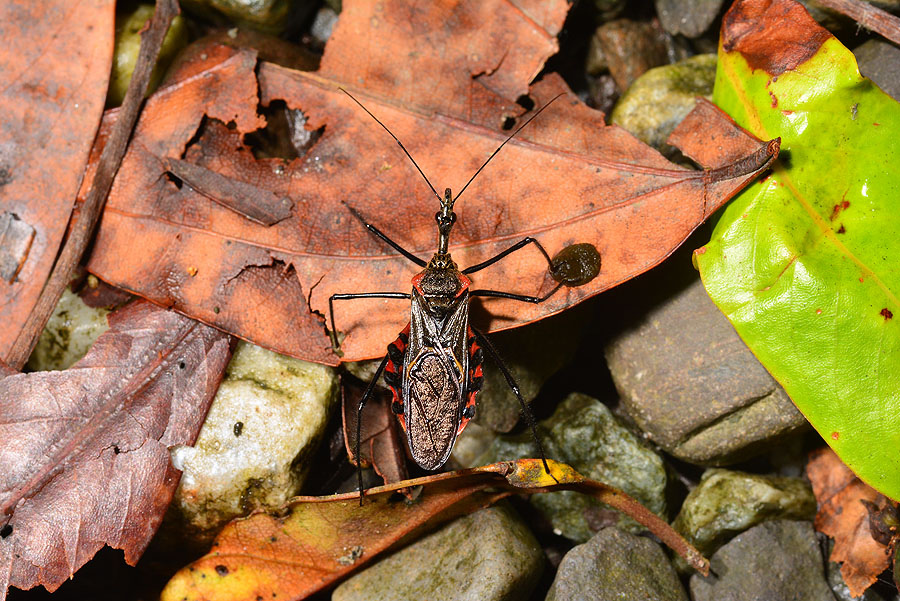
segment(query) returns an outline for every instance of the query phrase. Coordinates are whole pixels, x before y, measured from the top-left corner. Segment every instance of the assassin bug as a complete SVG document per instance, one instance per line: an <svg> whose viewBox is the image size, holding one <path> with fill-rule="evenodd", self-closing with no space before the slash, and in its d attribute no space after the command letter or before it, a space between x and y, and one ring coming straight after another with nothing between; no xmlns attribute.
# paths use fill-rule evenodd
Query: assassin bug
<svg viewBox="0 0 900 601"><path fill-rule="evenodd" d="M550 473L531 413L512 375L484 334L468 323L469 303L472 297L497 297L533 303L544 302L564 285L580 285L591 279L599 269L599 254L594 264L596 271L588 278L573 278L566 260L553 260L536 238L527 237L491 258L460 271L448 250L450 232L456 220L453 205L476 177L508 142L562 94L552 99L521 125L494 151L454 198L449 187L441 197L400 140L356 98L340 89L390 134L422 176L441 204L435 216L438 228L438 247L430 261L426 262L400 246L349 206L350 211L373 234L423 270L412 277L412 292L378 292L333 294L329 300L332 347L339 349L334 317L334 301L365 298L391 298L411 300L410 322L400 333L377 368L358 405L355 449L361 504L363 493L360 459L361 413L382 374L393 395L391 407L405 432L412 459L425 470L437 470L447 461L457 437L475 415L475 398L483 383L482 366L485 352L491 355L518 400L531 429L546 471ZM469 275L487 267L532 243L547 261L550 273L558 283L550 292L540 297L483 289L472 289Z"/></svg>

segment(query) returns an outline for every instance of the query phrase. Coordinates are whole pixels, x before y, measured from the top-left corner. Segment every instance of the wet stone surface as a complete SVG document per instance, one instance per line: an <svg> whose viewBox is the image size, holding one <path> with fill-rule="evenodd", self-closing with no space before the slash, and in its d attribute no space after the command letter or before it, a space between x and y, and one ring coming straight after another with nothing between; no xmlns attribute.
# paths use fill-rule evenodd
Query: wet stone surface
<svg viewBox="0 0 900 601"><path fill-rule="evenodd" d="M698 96L711 99L716 67L716 56L712 54L703 54L669 65L654 68L646 72L633 83L619 100L610 117L610 122L619 125L633 134L642 141L666 154L672 155L673 151L665 142L671 132L693 108Z"/></svg>
<svg viewBox="0 0 900 601"><path fill-rule="evenodd" d="M354 576L336 588L332 596L332 601L402 601L412 599L440 599L450 601L513 601L528 598L541 575L545 561L540 545L515 511L505 504L501 504L458 519L444 526L439 530L388 556Z"/></svg>
<svg viewBox="0 0 900 601"><path fill-rule="evenodd" d="M169 512L188 534L194 533L202 540L229 520L259 507L277 507L299 492L308 466L303 460L313 453L322 435L329 414L336 406L337 377L333 369L280 355L247 343L239 343L194 446L177 448L172 451L173 464L184 472Z"/></svg>
<svg viewBox="0 0 900 601"><path fill-rule="evenodd" d="M761 524L736 537L710 558L712 574L706 578L695 574L690 581L690 590L693 601L767 601L771 600L834 601L834 596L825 579L822 553L811 522L782 520Z"/></svg>
<svg viewBox="0 0 900 601"><path fill-rule="evenodd" d="M734 535L766 520L791 519L813 519L816 509L816 502L808 482L800 478L774 477L712 468L706 471L701 481L687 496L672 526L699 550L708 556Z"/></svg>
<svg viewBox="0 0 900 601"><path fill-rule="evenodd" d="M689 38L696 38L708 31L722 9L723 0L654 0L655 5L660 22L663 28L672 35L683 35Z"/></svg>
<svg viewBox="0 0 900 601"><path fill-rule="evenodd" d="M806 422L784 391L746 347L725 317L710 300L700 281L683 256L675 256L676 262L665 265L641 282L636 291L646 291L645 301L652 305L646 313L639 313L629 327L614 337L605 349L610 371L620 393L624 409L649 438L680 460L702 465L728 465L761 453L771 446L771 442L804 427Z"/></svg>
<svg viewBox="0 0 900 601"><path fill-rule="evenodd" d="M548 457L567 463L586 477L620 488L659 515L664 515L666 510L665 492L668 479L662 459L616 418L607 407L595 399L575 392L563 401L552 416L539 424L539 434ZM531 503L546 515L557 533L576 542L584 542L605 526L615 525L638 532L643 528L619 512L579 493L563 491L531 496ZM486 453L476 460L476 465L482 465L498 461L538 456L529 431L515 436L501 436L494 440Z"/></svg>
<svg viewBox="0 0 900 601"><path fill-rule="evenodd" d="M675 571L662 548L650 539L638 536L613 528L605 528L585 543L575 547L566 554L559 566L556 576L545 601L561 601L637 599L644 601L687 601L687 596Z"/></svg>

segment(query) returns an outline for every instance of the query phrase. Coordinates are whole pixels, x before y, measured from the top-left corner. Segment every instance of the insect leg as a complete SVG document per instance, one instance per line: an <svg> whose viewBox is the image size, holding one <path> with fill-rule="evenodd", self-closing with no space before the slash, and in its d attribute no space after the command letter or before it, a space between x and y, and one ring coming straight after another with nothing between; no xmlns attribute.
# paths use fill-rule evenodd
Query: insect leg
<svg viewBox="0 0 900 601"><path fill-rule="evenodd" d="M408 251L395 242L373 225L367 222L362 215L351 206L347 205L349 210L370 232L393 248L402 255L420 267L425 267L427 262Z"/></svg>
<svg viewBox="0 0 900 601"><path fill-rule="evenodd" d="M548 268L552 271L553 267L552 261L548 254L538 240L530 237L527 237L491 258L483 262L467 268L461 272L465 274L470 274L481 270L492 265L510 254L522 248L530 243L534 244L545 258L548 264Z"/></svg>
<svg viewBox="0 0 900 601"><path fill-rule="evenodd" d="M522 412L528 423L545 469L546 473L555 479L552 475L548 466L543 447L540 441L536 428L536 423L533 415L526 402L522 396L519 388L508 368L502 360L494 346L483 333L473 327L472 330L479 344L491 357L504 376L509 386L518 400L522 408Z"/></svg>
<svg viewBox="0 0 900 601"><path fill-rule="evenodd" d="M545 301L559 290L564 284L560 283L548 293L542 297L529 296L492 290L479 289L470 291L470 296L493 297L515 300L537 304Z"/></svg>
<svg viewBox="0 0 900 601"><path fill-rule="evenodd" d="M364 298L379 298L410 299L411 295L407 293L395 292L373 292L369 293L340 293L334 294L329 297L329 309L331 330L330 333L333 349L338 349L337 332L335 325L333 303L334 300L346 300Z"/></svg>
<svg viewBox="0 0 900 601"><path fill-rule="evenodd" d="M361 398L358 405L356 429L355 455L357 467L359 498L360 507L363 505L363 487L361 461L361 431L362 411L365 405L372 394L377 381L386 367L390 355L386 355L378 367L373 377L370 381Z"/></svg>

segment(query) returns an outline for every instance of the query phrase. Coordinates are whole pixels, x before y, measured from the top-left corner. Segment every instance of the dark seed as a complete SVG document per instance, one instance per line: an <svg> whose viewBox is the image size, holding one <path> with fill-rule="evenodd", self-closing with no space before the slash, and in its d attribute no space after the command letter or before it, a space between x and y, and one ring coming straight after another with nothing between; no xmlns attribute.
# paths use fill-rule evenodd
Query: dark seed
<svg viewBox="0 0 900 601"><path fill-rule="evenodd" d="M388 347L388 354L391 360L396 365L402 365L404 355L402 351L392 342Z"/></svg>
<svg viewBox="0 0 900 601"><path fill-rule="evenodd" d="M403 413L403 404L400 402L392 402L391 405L391 409L393 413L399 415Z"/></svg>
<svg viewBox="0 0 900 601"><path fill-rule="evenodd" d="M244 425L243 422L239 421L234 424L233 428L233 432L236 437L241 436Z"/></svg>
<svg viewBox="0 0 900 601"><path fill-rule="evenodd" d="M463 413L463 417L467 419L470 419L474 417L476 408L474 404L473 405L469 405L464 409Z"/></svg>
<svg viewBox="0 0 900 601"><path fill-rule="evenodd" d="M584 243L571 245L565 248L554 257L551 264L550 273L554 280L566 286L580 286L589 282L599 274L601 266L601 255L592 244Z"/></svg>
<svg viewBox="0 0 900 601"><path fill-rule="evenodd" d="M229 572L228 568L224 565L219 564L215 566L215 571L221 576L227 575Z"/></svg>

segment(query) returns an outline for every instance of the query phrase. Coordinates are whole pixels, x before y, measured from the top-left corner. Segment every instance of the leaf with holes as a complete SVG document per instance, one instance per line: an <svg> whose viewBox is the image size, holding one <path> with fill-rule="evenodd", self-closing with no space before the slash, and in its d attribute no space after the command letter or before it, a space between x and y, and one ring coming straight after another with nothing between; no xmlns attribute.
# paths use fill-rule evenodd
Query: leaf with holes
<svg viewBox="0 0 900 601"><path fill-rule="evenodd" d="M782 136L785 156L774 164L772 175L749 188L725 210L709 244L695 252L695 260L709 294L760 360L783 386L798 407L843 460L871 487L900 500L900 305L898 182L900 178L900 105L860 75L853 54L813 21L802 6L789 0L761 1L736 2L724 19L714 100L742 125L758 136Z"/></svg>
<svg viewBox="0 0 900 601"><path fill-rule="evenodd" d="M107 281L274 350L312 361L337 364L324 326L331 294L353 292L409 292L416 266L370 234L351 213L350 207L425 261L435 252L437 199L390 137L337 86L348 88L402 140L438 189L451 185L457 192L510 133L502 127L507 118L520 121L530 115L515 99L535 109L564 94L503 149L455 205L459 220L449 241L454 260L463 267L479 263L531 235L554 255L575 243L591 243L603 257L599 276L582 286L565 288L539 306L495 297L483 301L489 317L480 325L497 331L549 316L661 263L713 210L755 177L777 151L777 143L763 144L705 105L678 141L683 150L711 169L699 172L673 164L620 128L604 124L603 114L584 105L554 73L529 88L528 84L553 52L568 5L561 0L508 3L423 3L347 1L318 71L310 74L262 62L256 71L251 55L211 51L189 71L190 77L150 98L114 188L90 260L89 269ZM398 300L368 299L338 303L336 318L346 361L379 356L409 319L409 304ZM211 177L196 189L167 170L173 159L191 163L225 178L265 188L272 203L289 198L292 216L268 225L257 223L211 188ZM555 285L542 255L531 246L478 273L477 286L530 295L545 293ZM257 101L267 109L281 105L291 114L299 157L256 158L247 140L262 126Z"/></svg>
<svg viewBox="0 0 900 601"><path fill-rule="evenodd" d="M52 592L106 544L125 551L125 560L133 565L140 557L160 523L180 477L169 460L169 446L194 442L230 355L230 337L214 329L141 300L109 315L110 329L100 336L83 359L65 371L6 375L0 382L0 598L5 599L7 586L27 589L40 584Z"/></svg>

